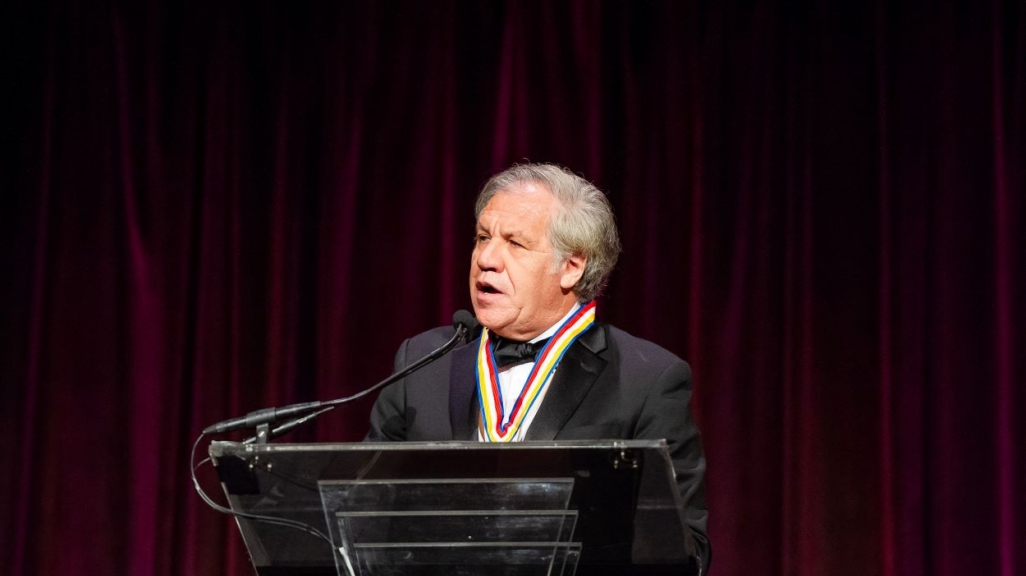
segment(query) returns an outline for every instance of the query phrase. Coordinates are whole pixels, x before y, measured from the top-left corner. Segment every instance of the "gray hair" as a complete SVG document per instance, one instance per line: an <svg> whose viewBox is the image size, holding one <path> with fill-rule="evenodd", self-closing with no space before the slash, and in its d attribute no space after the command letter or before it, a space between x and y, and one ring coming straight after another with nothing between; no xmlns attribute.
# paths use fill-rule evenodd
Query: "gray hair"
<svg viewBox="0 0 1026 576"><path fill-rule="evenodd" d="M494 176L485 184L476 201L475 217L479 218L485 207L497 193L531 182L546 186L557 200L560 208L549 223L549 239L555 251L557 266L573 255L586 256L585 269L581 278L573 288L579 302L586 303L601 293L621 251L619 236L610 204L605 195L588 181L564 168L551 164L523 164L514 166Z"/></svg>

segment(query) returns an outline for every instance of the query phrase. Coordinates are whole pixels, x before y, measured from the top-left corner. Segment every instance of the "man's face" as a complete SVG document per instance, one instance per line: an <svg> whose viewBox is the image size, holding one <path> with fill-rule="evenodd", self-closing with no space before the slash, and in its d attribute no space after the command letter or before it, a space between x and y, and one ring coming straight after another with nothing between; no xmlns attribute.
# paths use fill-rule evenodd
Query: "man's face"
<svg viewBox="0 0 1026 576"><path fill-rule="evenodd" d="M567 313L577 298L571 290L583 273L585 259L581 256L572 256L558 266L548 235L549 222L559 203L543 184L527 182L497 193L489 202L479 216L470 271L470 293L476 317L482 325L501 336L517 340L528 340L540 334Z"/></svg>

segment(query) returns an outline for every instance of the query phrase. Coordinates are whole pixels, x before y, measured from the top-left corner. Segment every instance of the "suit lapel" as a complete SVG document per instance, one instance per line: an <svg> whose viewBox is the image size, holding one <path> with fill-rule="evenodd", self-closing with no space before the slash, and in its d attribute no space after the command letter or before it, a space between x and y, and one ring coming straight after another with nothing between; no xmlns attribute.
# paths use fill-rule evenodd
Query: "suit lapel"
<svg viewBox="0 0 1026 576"><path fill-rule="evenodd" d="M557 434L565 425L588 393L607 363L599 355L606 347L606 326L596 324L579 338L571 348L567 350L558 367L543 401L525 436L525 440L553 440Z"/></svg>
<svg viewBox="0 0 1026 576"><path fill-rule="evenodd" d="M474 340L468 344L457 348L453 351L450 371L449 404L449 415L453 440L475 440L477 426L476 385L476 361L479 344L479 340Z"/></svg>

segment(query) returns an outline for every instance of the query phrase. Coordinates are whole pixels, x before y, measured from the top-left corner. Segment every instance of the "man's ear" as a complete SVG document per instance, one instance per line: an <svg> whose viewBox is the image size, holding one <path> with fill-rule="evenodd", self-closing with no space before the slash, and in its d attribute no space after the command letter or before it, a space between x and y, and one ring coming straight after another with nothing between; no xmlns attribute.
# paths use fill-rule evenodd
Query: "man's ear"
<svg viewBox="0 0 1026 576"><path fill-rule="evenodd" d="M569 291L579 282L584 272L587 259L585 255L571 255L562 263L562 274L560 280L560 285L563 290Z"/></svg>

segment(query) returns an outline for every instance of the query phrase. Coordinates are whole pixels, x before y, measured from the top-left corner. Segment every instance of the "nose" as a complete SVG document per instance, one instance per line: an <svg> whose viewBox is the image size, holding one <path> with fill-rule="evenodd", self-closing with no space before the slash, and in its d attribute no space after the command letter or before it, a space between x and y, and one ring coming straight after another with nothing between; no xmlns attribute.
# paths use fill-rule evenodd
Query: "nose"
<svg viewBox="0 0 1026 576"><path fill-rule="evenodd" d="M483 271L501 271L502 265L502 259L499 251L500 245L500 241L494 238L477 245L476 252L475 262L478 268Z"/></svg>

